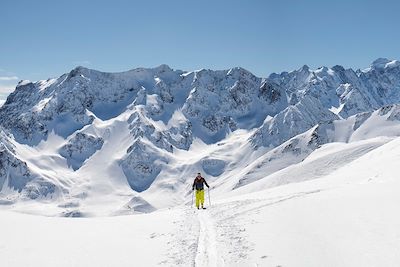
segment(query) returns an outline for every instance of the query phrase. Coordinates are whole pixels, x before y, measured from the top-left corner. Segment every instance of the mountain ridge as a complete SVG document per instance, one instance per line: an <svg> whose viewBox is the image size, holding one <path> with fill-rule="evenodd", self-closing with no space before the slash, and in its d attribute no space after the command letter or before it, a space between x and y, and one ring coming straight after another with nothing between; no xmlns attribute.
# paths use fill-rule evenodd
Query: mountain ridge
<svg viewBox="0 0 400 267"><path fill-rule="evenodd" d="M91 214L93 205L104 195L109 195L112 212L134 199L149 206L153 210L184 201L188 197L186 193L191 176L199 171L205 172L221 192L233 190L266 177L270 171L278 171L305 158L322 145L332 142L352 142L347 136L365 124L368 130L358 131L358 140L379 135L398 136L395 130L399 119L397 105L400 101L400 65L397 60L376 59L369 68L362 71L347 69L337 65L331 68L323 67L311 71L307 65L290 72L274 73L263 79L240 67L216 71L204 69L189 72L173 69L164 64L154 68L137 68L124 72L110 73L93 70L79 66L58 78L31 82L22 80L0 109L0 127L9 137L0 140L5 157L0 160L4 170L0 175L0 197L14 203L33 200L56 204L55 213L63 214L69 203L75 203L76 214ZM258 160L257 168L270 170L265 174L251 169L251 161ZM373 132L372 119L379 122L385 130ZM248 171L234 183L238 168ZM160 192L166 195L160 201L153 196ZM9 150L7 144L15 145L15 150ZM332 134L342 136L330 139Z"/></svg>

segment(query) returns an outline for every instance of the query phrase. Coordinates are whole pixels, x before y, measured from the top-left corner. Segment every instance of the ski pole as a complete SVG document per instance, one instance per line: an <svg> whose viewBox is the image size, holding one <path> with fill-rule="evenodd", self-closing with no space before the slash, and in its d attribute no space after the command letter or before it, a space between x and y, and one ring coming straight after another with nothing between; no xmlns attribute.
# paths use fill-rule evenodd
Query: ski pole
<svg viewBox="0 0 400 267"><path fill-rule="evenodd" d="M194 190L191 191L193 191L191 195L192 195L191 208L193 205L194 191Z"/></svg>
<svg viewBox="0 0 400 267"><path fill-rule="evenodd" d="M209 202L209 206L211 206L210 193L210 188L208 188L208 194Z"/></svg>

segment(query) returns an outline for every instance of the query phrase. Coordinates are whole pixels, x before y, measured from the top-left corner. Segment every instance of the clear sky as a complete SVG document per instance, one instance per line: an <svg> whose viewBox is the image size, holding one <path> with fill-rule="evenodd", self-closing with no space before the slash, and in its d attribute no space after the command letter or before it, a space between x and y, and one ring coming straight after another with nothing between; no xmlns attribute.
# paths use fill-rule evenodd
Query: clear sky
<svg viewBox="0 0 400 267"><path fill-rule="evenodd" d="M278 0L274 1L264 0L233 0L229 1L215 0L188 1L171 0L121 1L55 0L51 1L31 0L0 0L0 98L10 92L20 79L36 80L57 77L78 65L100 70L113 72L127 70L138 67L153 67L165 63L175 69L194 70L202 68L227 69L236 66L244 67L258 76L265 77L273 72L290 71L306 64L313 68L339 64L345 67L366 68L378 57L400 59L400 1L338 0Z"/></svg>

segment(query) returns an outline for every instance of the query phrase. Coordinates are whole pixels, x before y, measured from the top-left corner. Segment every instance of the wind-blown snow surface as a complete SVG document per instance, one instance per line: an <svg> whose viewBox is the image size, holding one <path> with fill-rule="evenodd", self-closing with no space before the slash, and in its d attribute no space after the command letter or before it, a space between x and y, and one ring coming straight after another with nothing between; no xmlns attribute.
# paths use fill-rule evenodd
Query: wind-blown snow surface
<svg viewBox="0 0 400 267"><path fill-rule="evenodd" d="M80 67L58 78L35 82L21 81L0 110L0 254L8 266L44 265L87 266L131 265L133 257L143 266L165 265L170 266L320 266L399 266L399 220L394 205L398 199L398 183L395 177L400 131L400 65L396 60L378 59L368 69L355 71L338 66L311 70L306 66L289 73L273 74L266 78L258 78L240 67L222 71L202 70L191 72L173 70L164 65L151 69L140 68L121 73L105 73ZM211 209L198 211L189 207L192 197L191 184L195 174L200 171L211 186ZM64 250L54 245L56 235L62 242ZM14 256L21 253L28 255L24 259ZM59 217L86 217L75 220ZM44 257L45 250L52 252L51 256ZM17 224L19 231L8 231Z"/></svg>
<svg viewBox="0 0 400 267"><path fill-rule="evenodd" d="M212 205L206 210L196 210L187 205L143 215L71 219L65 218L43 217L0 211L1 238L0 243L0 254L3 266L130 266L134 265L147 266L337 266L397 266L400 261L400 217L397 212L400 195L398 191L400 180L395 176L400 158L400 137L390 141L378 138L366 143L341 145L334 147L326 145L311 154L306 160L292 167L303 172L292 178L292 184L271 188L261 180L223 196L218 196L211 190ZM379 143L385 144L353 160L354 155L348 153L349 147L362 149L369 146L374 147ZM336 170L327 175L316 175L314 161L319 158L324 167ZM331 159L339 154L344 158L340 163L322 159ZM286 179L286 173L276 173L275 178Z"/></svg>

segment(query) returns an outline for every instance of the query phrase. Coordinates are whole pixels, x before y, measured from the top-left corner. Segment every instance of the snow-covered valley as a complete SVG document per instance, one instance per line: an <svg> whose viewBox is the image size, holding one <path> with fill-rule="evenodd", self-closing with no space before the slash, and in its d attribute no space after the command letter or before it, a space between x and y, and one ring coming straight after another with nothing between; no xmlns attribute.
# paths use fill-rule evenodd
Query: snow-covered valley
<svg viewBox="0 0 400 267"><path fill-rule="evenodd" d="M397 266L400 262L400 217L396 212L396 205L400 199L397 169L400 151L400 65L396 60L378 59L368 69L355 71L338 66L311 70L306 66L294 71L258 78L240 67L222 71L202 70L191 72L173 70L164 65L151 69L140 68L121 73L106 73L79 67L60 77L36 82L22 81L0 109L0 255L4 266L184 266ZM192 181L197 172L201 172L212 188L206 192L206 211L193 208Z"/></svg>

